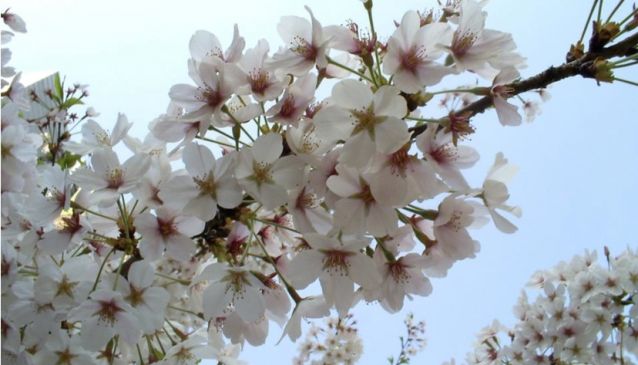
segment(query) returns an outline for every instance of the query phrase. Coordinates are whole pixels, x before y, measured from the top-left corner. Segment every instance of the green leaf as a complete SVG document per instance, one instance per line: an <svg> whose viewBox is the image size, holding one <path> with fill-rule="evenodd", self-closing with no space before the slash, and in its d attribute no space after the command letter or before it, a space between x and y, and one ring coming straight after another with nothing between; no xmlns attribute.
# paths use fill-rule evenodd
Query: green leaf
<svg viewBox="0 0 638 365"><path fill-rule="evenodd" d="M72 106L77 105L83 105L83 103L81 99L77 98L70 98L64 102L61 106L62 109L70 109Z"/></svg>
<svg viewBox="0 0 638 365"><path fill-rule="evenodd" d="M56 73L54 79L54 95L57 96L58 101L61 102L61 101L63 97L63 85L62 85L59 73Z"/></svg>
<svg viewBox="0 0 638 365"><path fill-rule="evenodd" d="M82 156L71 153L67 151L65 151L61 158L59 158L57 162L63 170L69 169L73 167L76 163L82 163L81 160Z"/></svg>

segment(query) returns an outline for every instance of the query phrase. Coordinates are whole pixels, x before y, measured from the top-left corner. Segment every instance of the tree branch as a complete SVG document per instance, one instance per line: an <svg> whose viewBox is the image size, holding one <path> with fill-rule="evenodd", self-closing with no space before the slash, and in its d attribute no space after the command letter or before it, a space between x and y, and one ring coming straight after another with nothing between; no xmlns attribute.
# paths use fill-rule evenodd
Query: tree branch
<svg viewBox="0 0 638 365"><path fill-rule="evenodd" d="M602 49L598 52L589 52L578 59L571 62L565 63L557 67L552 66L540 73L529 78L508 84L507 87L511 89L510 97L529 91L544 88L553 83L571 77L580 75L586 78L593 78L591 67L596 59L610 59L614 57L620 57L635 54L638 50L638 32L613 45ZM473 116L482 113L493 106L493 102L492 97L488 95L483 97L476 101L457 111L451 113L452 116L461 116L469 119ZM423 124L410 128L413 138L424 132L427 128L427 124ZM450 118L449 116L438 118L438 123Z"/></svg>

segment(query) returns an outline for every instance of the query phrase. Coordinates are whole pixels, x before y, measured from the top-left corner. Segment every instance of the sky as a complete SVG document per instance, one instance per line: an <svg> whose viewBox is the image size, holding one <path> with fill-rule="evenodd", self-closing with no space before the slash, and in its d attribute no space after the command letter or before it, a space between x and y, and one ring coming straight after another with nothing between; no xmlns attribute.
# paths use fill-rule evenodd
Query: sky
<svg viewBox="0 0 638 365"><path fill-rule="evenodd" d="M476 259L458 262L445 279L433 280L434 291L428 298L417 297L398 314L389 314L376 305L360 304L354 311L364 344L365 352L360 364L385 364L387 357L398 353L405 315L413 311L416 320L425 320L428 345L414 360L413 364L438 364L453 357L460 361L471 348L475 334L495 318L506 324L513 324L512 308L522 288L536 270L548 268L587 249L601 252L604 244L617 254L627 247L638 247L633 229L636 219L638 176L635 104L638 94L635 87L617 83L598 86L591 80L572 78L549 87L552 99L542 105L542 114L532 122L515 128L501 126L492 110L474 119L477 131L468 143L479 151L482 158L468 175L471 185L480 186L498 151L521 169L510 185L510 202L523 208L523 217L515 221L520 230L512 235L503 234L490 225L470 233L482 244ZM365 11L358 0L288 1L138 1L22 0L4 3L25 19L29 33L16 36L10 45L13 55L11 65L26 72L59 71L70 81L90 85L89 104L102 114L96 119L104 126L112 127L120 111L136 124L131 134L141 138L146 134L146 124L167 109L169 88L176 83L189 82L186 65L189 39L196 30L203 29L216 33L225 47L230 43L234 22L250 48L261 38L267 38L273 51L282 43L275 29L281 15L308 16L302 5L308 4L322 25L343 24L347 18L366 25ZM578 39L591 4L584 0L491 0L487 6L489 28L512 33L521 54L528 58L528 67L520 73L526 78L562 61L570 45ZM297 352L297 345L285 340L275 347L281 330L272 322L267 345L255 348L247 345L241 358L252 364L287 363ZM436 3L432 0L376 0L374 10L377 32L385 40L406 10L428 8ZM623 78L638 81L637 69L624 69ZM444 112L434 110L434 118Z"/></svg>

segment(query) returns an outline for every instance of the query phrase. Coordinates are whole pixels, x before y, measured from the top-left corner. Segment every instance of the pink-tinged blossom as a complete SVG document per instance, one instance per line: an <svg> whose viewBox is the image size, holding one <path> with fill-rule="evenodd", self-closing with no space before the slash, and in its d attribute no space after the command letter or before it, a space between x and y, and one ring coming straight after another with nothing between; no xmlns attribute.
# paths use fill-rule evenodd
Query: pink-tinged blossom
<svg viewBox="0 0 638 365"><path fill-rule="evenodd" d="M518 107L507 102L507 98L509 98L514 91L508 84L520 77L520 73L515 69L511 67L508 67L499 72L497 76L494 78L493 85L490 92L499 121L502 125L516 126L521 124L522 118L518 111Z"/></svg>
<svg viewBox="0 0 638 365"><path fill-rule="evenodd" d="M225 316L234 311L238 314L241 319L246 322L255 322L264 316L265 306L265 301L260 291L266 287L246 268L242 267L233 267L220 263L215 263L206 267L198 277L196 281L208 280L209 284L203 294L203 307L205 319L214 319L218 317Z"/></svg>
<svg viewBox="0 0 638 365"><path fill-rule="evenodd" d="M265 67L269 46L267 41L262 39L258 43L254 48L247 50L239 62L239 65L246 74L248 78L248 85L238 92L243 95L251 94L257 102L261 102L275 99L281 94L286 84L283 80L278 79L273 72Z"/></svg>
<svg viewBox="0 0 638 365"><path fill-rule="evenodd" d="M214 347L210 345L205 337L197 333L191 335L183 341L177 343L173 346L167 349L166 353L162 361L159 362L158 365L194 365L204 359L214 359L217 351ZM223 364L227 364L224 360Z"/></svg>
<svg viewBox="0 0 638 365"><path fill-rule="evenodd" d="M332 228L332 221L330 212L320 205L324 200L317 196L309 185L305 185L301 187L293 189L289 197L287 208L293 218L294 226L300 233L317 232L325 234Z"/></svg>
<svg viewBox="0 0 638 365"><path fill-rule="evenodd" d="M56 255L62 253L69 248L73 247L81 242L85 234L89 231L90 227L86 218L77 212L60 216L55 222L53 230L44 232L42 238L38 243L38 247L48 254Z"/></svg>
<svg viewBox="0 0 638 365"><path fill-rule="evenodd" d="M280 341L287 335L294 343L301 335L301 323L302 319L311 318L322 318L328 316L330 313L330 306L326 304L325 299L320 296L315 297L310 296L305 298L304 298L296 305L291 316L286 325L279 341Z"/></svg>
<svg viewBox="0 0 638 365"><path fill-rule="evenodd" d="M55 309L59 311L68 311L85 300L89 293L93 284L97 272L94 261L87 254L82 256L70 257L60 266L49 257L46 257L39 260L38 267L39 274L34 284L35 299L42 303L48 302L52 304Z"/></svg>
<svg viewBox="0 0 638 365"><path fill-rule="evenodd" d="M328 63L326 56L327 50L331 39L325 34L322 26L314 17L309 7L305 6L306 9L310 15L311 21L297 16L287 16L283 17L277 27L279 33L286 46L278 51L268 63L269 68L275 70L279 70L284 73L289 73L295 76L301 76L305 74L316 64L320 69L325 68Z"/></svg>
<svg viewBox="0 0 638 365"><path fill-rule="evenodd" d="M333 25L324 27L324 31L332 40L331 44L332 48L344 51L350 54L358 56L362 58L371 58L377 46L377 42L376 35L367 34L361 31L357 23L349 21L346 26L340 25Z"/></svg>
<svg viewBox="0 0 638 365"><path fill-rule="evenodd" d="M473 257L480 247L478 241L473 240L466 229L474 223L474 207L463 200L463 199L452 196L447 196L439 206L439 211L433 227L436 243L435 247L443 253L443 255L455 261Z"/></svg>
<svg viewBox="0 0 638 365"><path fill-rule="evenodd" d="M124 164L120 164L118 157L111 149L99 149L94 152L91 158L91 168L84 167L76 170L71 176L71 180L84 189L92 191L91 198L94 202L101 206L109 206L114 204L121 194L127 193L133 191L137 186L142 177L149 167L150 163L148 156L140 154L135 155L128 159Z"/></svg>
<svg viewBox="0 0 638 365"><path fill-rule="evenodd" d="M8 8L4 13L0 14L5 24L11 28L14 31L22 33L27 33L26 24L21 17L14 13L10 13Z"/></svg>
<svg viewBox="0 0 638 365"><path fill-rule="evenodd" d="M242 124L259 117L262 113L261 104L251 102L234 95L226 104L226 109L224 113L217 114L213 119L213 126L220 128L236 126L238 123Z"/></svg>
<svg viewBox="0 0 638 365"><path fill-rule="evenodd" d="M397 217L395 209L405 204L405 192L398 189L384 190L383 186L387 185L382 178L369 173L360 174L354 169L339 165L337 169L338 175L329 178L327 184L330 190L341 198L334 205L334 224L346 233L357 234L367 232L378 237L382 237L393 232L397 226Z"/></svg>
<svg viewBox="0 0 638 365"><path fill-rule="evenodd" d="M3 181L5 174L19 174L22 170L33 167L28 165L34 165L38 155L38 151L42 144L42 137L38 134L29 132L25 125L21 124L17 124L3 125L2 131L1 150ZM3 191L7 190L3 188Z"/></svg>
<svg viewBox="0 0 638 365"><path fill-rule="evenodd" d="M324 198L324 200L331 208L339 198L337 195L328 189L327 184L327 180L332 176L337 175L336 167L338 164L338 160L341 149L337 148L326 153L320 161L316 164L314 169L309 174L309 184L318 196Z"/></svg>
<svg viewBox="0 0 638 365"><path fill-rule="evenodd" d="M402 192L404 205L408 204L416 200L430 199L439 194L448 190L448 188L442 181L437 178L435 171L430 164L414 155L409 155L410 144L407 144L392 154L381 155L374 160L373 167L376 172L372 175L370 187L373 195L381 200L389 200L381 198L385 195L391 192Z"/></svg>
<svg viewBox="0 0 638 365"><path fill-rule="evenodd" d="M204 30L199 30L190 38L189 47L192 59L199 63L203 62L210 63L214 65L218 65L222 63L237 63L241 57L245 44L244 38L240 36L238 27L235 23L234 27L233 38L231 44L225 52L223 51L219 40L216 35Z"/></svg>
<svg viewBox="0 0 638 365"><path fill-rule="evenodd" d="M265 303L267 317L282 326L286 323L288 311L289 313L291 306L290 299L283 285L278 284L274 279L269 278L264 280L263 284L267 287L263 291L263 295Z"/></svg>
<svg viewBox="0 0 638 365"><path fill-rule="evenodd" d="M159 194L159 198L165 201L167 205L182 209L184 213L196 216L205 221L214 218L218 210L218 205L229 209L237 207L241 202L243 197L242 190L233 175L236 158L235 154L226 155L216 160L212 153L207 147L190 142L184 149L182 156L188 175L175 176L164 185L162 190Z"/></svg>
<svg viewBox="0 0 638 365"><path fill-rule="evenodd" d="M344 80L333 86L331 99L334 104L321 108L314 118L318 136L329 141L346 140L339 161L353 167L363 167L377 151L383 153L392 153L408 142L410 136L407 125L402 119L407 113L407 106L404 98L399 95L399 91L391 86L383 86L373 93L369 86L361 82L353 80Z"/></svg>
<svg viewBox="0 0 638 365"><path fill-rule="evenodd" d="M268 335L269 326L269 322L265 315L255 321L246 321L236 312L231 312L223 321L223 334L230 340L232 344L238 344L242 345L246 342L253 346L260 346L264 344Z"/></svg>
<svg viewBox="0 0 638 365"><path fill-rule="evenodd" d="M39 167L39 171L38 185L45 194L35 194L30 197L25 207L26 214L35 222L44 227L59 217L62 210L69 207L70 197L70 185L68 177L69 171L64 171L57 165L53 166L47 165Z"/></svg>
<svg viewBox="0 0 638 365"><path fill-rule="evenodd" d="M30 109L31 99L24 85L20 82L22 74L23 73L19 72L13 78L10 83L9 89L5 91L8 98L11 102L15 103L18 108L23 111L26 111Z"/></svg>
<svg viewBox="0 0 638 365"><path fill-rule="evenodd" d="M135 262L130 266L126 281L121 277L121 283L120 292L127 303L131 305L138 320L141 328L144 334L152 334L156 331L161 329L164 323L166 309L170 299L169 293L163 288L153 285L155 277L155 270L147 260Z"/></svg>
<svg viewBox="0 0 638 365"><path fill-rule="evenodd" d="M380 197L375 196L370 184L371 177L367 175L361 175L357 170L338 164L337 169L338 175L330 177L327 182L328 188L341 198L334 205L334 225L345 234L362 234L367 232L377 237L382 237L391 232L397 227L397 216L395 211L403 202L404 193L396 190L386 192Z"/></svg>
<svg viewBox="0 0 638 365"><path fill-rule="evenodd" d="M134 344L139 340L141 333L140 325L135 315L135 310L125 301L120 293L108 290L97 290L91 294L90 298L69 314L69 321L73 322L82 321L81 332L81 340L85 349L94 351L101 350L113 336L120 335L120 341L130 344Z"/></svg>
<svg viewBox="0 0 638 365"><path fill-rule="evenodd" d="M499 71L509 67L520 68L524 66L524 58L515 52L516 46L510 34L485 28L487 13L482 10L485 2L479 3L473 0L462 0L460 8L459 26L454 33L449 52L453 58L458 71L469 70L491 80Z"/></svg>
<svg viewBox="0 0 638 365"><path fill-rule="evenodd" d="M225 248L230 255L234 256L238 256L244 253L244 251L246 248L246 242L250 235L250 231L247 226L241 223L242 222L234 221L225 241Z"/></svg>
<svg viewBox="0 0 638 365"><path fill-rule="evenodd" d="M443 130L437 131L437 125L429 125L425 132L417 137L416 142L417 146L423 153L426 160L449 186L454 190L464 191L469 189L469 185L461 173L459 169L465 169L473 166L478 161L479 156L476 150L472 147L453 144L453 137L451 133L447 133Z"/></svg>
<svg viewBox="0 0 638 365"><path fill-rule="evenodd" d="M127 134L133 124L128 122L126 115L120 113L112 133L110 134L101 127L95 120L89 119L82 126L82 138L81 142L74 142L72 141L64 143L64 149L77 154L83 155L94 152L96 150L102 148L106 148L110 149L120 142Z"/></svg>
<svg viewBox="0 0 638 365"><path fill-rule="evenodd" d="M374 258L381 275L383 281L380 287L366 293L366 297L370 300L378 299L384 309L392 313L400 311L403 307L405 297L412 299L411 294L426 296L432 293L432 286L429 280L423 273L424 261L422 256L415 253L411 253L392 261L388 261L383 254L381 249L376 249Z"/></svg>
<svg viewBox="0 0 638 365"><path fill-rule="evenodd" d="M403 91L409 93L415 93L422 90L424 86L434 85L440 82L443 77L454 72L452 68L444 66L435 62L443 53L444 47L450 45L452 38L452 31L448 24L439 22L421 26L419 15L414 11L407 11L403 17L399 26L388 41L387 53L383 59L383 73L393 75L394 84Z"/></svg>
<svg viewBox="0 0 638 365"><path fill-rule="evenodd" d="M206 116L185 117L184 113L184 109L176 103L171 101L169 104L167 112L161 115L149 123L149 129L154 137L162 141L169 142L176 142L180 141L184 144L193 140L197 134L205 135L211 123L210 117Z"/></svg>
<svg viewBox="0 0 638 365"><path fill-rule="evenodd" d="M501 231L505 233L514 233L518 228L499 213L496 209L506 211L515 216L520 217L522 213L519 207L510 206L504 203L509 199L509 193L506 185L516 173L518 168L508 163L507 159L504 158L503 154L499 152L496 156L494 164L490 169L483 184L482 192L481 196L489 212L496 227Z"/></svg>
<svg viewBox="0 0 638 365"><path fill-rule="evenodd" d="M303 289L319 278L325 299L327 305L336 307L341 318L345 316L354 303L355 299L354 282L366 289L374 289L382 282L374 260L359 251L370 243L367 239L359 238L344 238L340 241L334 238L318 234L311 233L304 236L305 240L311 248L298 253L287 266L285 275L296 289Z"/></svg>
<svg viewBox="0 0 638 365"><path fill-rule="evenodd" d="M310 73L299 78L291 85L287 88L279 101L268 110L266 114L269 118L269 122L276 122L287 125L296 125L306 109L314 99L314 96L317 80L316 74Z"/></svg>
<svg viewBox="0 0 638 365"><path fill-rule="evenodd" d="M175 85L170 89L169 94L172 101L184 108L187 113L185 117L190 119L195 118L201 118L205 120L220 112L225 102L246 82L244 73L236 64L224 64L216 66L208 63L202 63L198 65L192 63L189 65L193 71L189 74L197 86L182 84ZM206 129L210 123L209 119Z"/></svg>
<svg viewBox="0 0 638 365"><path fill-rule="evenodd" d="M78 336L70 336L66 332L59 330L46 339L45 348L37 352L33 357L34 363L38 365L54 364L59 365L92 365L97 364L93 354L84 348Z"/></svg>
<svg viewBox="0 0 638 365"><path fill-rule="evenodd" d="M139 246L142 257L151 260L156 260L160 258L165 250L168 257L181 261L189 260L195 252L196 248L195 243L191 237L202 232L205 223L198 218L185 216L173 210L166 208L160 208L156 210L157 217L148 213L144 213L135 218L135 226L138 233L142 235Z"/></svg>
<svg viewBox="0 0 638 365"><path fill-rule="evenodd" d="M287 156L280 158L283 148L283 138L277 133L267 133L256 140L251 148L245 148L241 150L239 160L235 172L237 178L246 191L263 204L265 209L271 210L285 203L288 198L287 190L296 186L300 183L302 176L302 161L294 156Z"/></svg>
<svg viewBox="0 0 638 365"><path fill-rule="evenodd" d="M312 166L317 166L325 158L325 154L334 146L334 142L329 142L318 137L316 131L316 125L312 119L303 119L295 126L289 126L286 130L285 138L287 144L294 153Z"/></svg>

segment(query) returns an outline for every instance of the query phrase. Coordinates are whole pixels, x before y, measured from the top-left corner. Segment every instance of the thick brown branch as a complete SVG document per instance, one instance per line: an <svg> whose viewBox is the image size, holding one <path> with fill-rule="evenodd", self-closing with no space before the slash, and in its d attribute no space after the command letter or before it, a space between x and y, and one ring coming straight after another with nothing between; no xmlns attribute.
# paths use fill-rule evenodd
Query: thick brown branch
<svg viewBox="0 0 638 365"><path fill-rule="evenodd" d="M592 78L591 67L595 59L609 59L633 54L638 51L636 48L638 45L638 32L613 45L603 49L599 52L588 52L580 58L571 62L565 63L557 67L552 66L540 73L529 78L511 83L507 86L512 90L510 97L529 91L544 88L553 83L571 77L580 75L587 78ZM482 113L493 105L492 97L488 95L483 97L461 109L453 112L453 115L469 118L477 114ZM410 128L413 138L425 131L427 124L424 124ZM439 122L444 122L449 116L439 118Z"/></svg>

